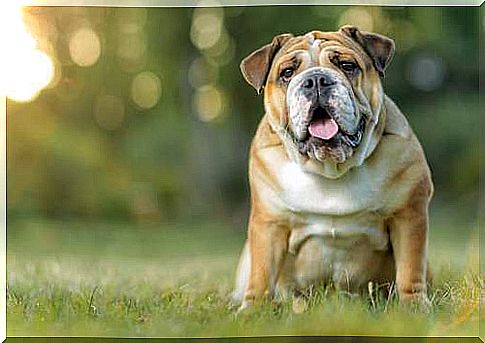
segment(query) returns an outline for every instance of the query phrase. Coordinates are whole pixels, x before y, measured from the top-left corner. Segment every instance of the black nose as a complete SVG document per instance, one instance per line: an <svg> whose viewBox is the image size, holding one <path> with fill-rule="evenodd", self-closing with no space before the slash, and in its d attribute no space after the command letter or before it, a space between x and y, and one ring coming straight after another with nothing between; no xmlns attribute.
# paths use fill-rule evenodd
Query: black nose
<svg viewBox="0 0 485 343"><path fill-rule="evenodd" d="M317 75L313 75L307 78L303 83L303 87L310 90L310 89L314 89L327 87L332 85L336 82L330 78L332 77L320 74Z"/></svg>

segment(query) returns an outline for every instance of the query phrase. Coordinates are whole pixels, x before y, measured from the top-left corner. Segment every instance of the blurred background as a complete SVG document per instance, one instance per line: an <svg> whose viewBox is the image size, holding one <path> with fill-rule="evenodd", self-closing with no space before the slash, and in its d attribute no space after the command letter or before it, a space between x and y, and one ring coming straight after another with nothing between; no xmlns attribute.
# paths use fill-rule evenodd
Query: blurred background
<svg viewBox="0 0 485 343"><path fill-rule="evenodd" d="M172 223L225 223L228 230L244 234L248 213L247 157L250 140L263 113L262 99L242 78L239 69L241 59L282 32L301 34L314 29L334 31L344 24L354 24L364 30L382 33L396 40L397 52L384 81L387 94L394 99L409 119L424 147L432 170L436 188L431 213L437 224L444 223L458 232L469 231L478 218L479 61L479 14L475 8L307 6L165 8L21 7L9 6L2 13L8 29L2 87L7 97L7 176L9 235L15 236L15 220L47 220L149 224Z"/></svg>

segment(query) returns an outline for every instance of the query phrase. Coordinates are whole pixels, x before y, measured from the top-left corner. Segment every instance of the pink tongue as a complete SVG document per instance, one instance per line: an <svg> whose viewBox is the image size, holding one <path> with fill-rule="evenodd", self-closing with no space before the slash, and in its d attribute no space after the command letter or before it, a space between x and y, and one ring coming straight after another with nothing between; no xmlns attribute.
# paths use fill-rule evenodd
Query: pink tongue
<svg viewBox="0 0 485 343"><path fill-rule="evenodd" d="M312 136L317 137L324 140L328 140L332 138L337 134L339 129L337 124L334 119L330 118L318 118L311 122L309 127L309 131Z"/></svg>

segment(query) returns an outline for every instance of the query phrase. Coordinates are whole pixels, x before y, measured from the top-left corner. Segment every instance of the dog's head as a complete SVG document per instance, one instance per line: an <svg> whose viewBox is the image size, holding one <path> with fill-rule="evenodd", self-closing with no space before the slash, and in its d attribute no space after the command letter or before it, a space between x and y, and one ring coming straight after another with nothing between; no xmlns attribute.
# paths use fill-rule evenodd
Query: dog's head
<svg viewBox="0 0 485 343"><path fill-rule="evenodd" d="M321 163L348 164L352 159L353 165L360 164L375 146L378 138L376 132L384 96L382 89L381 79L394 54L394 41L381 35L361 31L354 26L344 26L337 32L326 32L314 31L302 36L295 37L290 34L282 34L275 37L271 43L257 50L244 59L241 64L241 70L246 80L259 92L264 89L265 108L272 126L286 142L287 148L297 151L300 157Z"/></svg>

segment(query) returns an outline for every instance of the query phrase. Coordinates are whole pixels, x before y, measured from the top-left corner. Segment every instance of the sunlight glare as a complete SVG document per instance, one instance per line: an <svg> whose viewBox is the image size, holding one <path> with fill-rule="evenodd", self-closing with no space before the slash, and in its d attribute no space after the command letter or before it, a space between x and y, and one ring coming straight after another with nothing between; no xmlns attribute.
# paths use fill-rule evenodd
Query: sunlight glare
<svg viewBox="0 0 485 343"><path fill-rule="evenodd" d="M4 23L6 29L1 31L1 37L5 47L4 51L1 55L0 66L2 77L0 80L0 93L16 101L24 102L33 100L39 93L44 88L48 85L54 76L55 69L52 59L44 52L36 48L37 44L35 40L26 28L22 18L22 7L17 3L7 2L2 5L2 10L0 16L0 21Z"/></svg>

